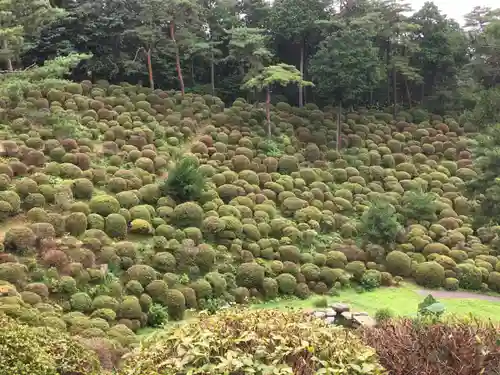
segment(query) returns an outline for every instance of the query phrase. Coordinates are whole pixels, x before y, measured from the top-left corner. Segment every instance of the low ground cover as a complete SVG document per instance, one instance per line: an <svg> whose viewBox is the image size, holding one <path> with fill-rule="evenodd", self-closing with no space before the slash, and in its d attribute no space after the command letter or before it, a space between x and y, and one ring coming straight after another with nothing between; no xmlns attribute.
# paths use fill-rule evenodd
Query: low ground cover
<svg viewBox="0 0 500 375"><path fill-rule="evenodd" d="M378 309L387 308L391 309L396 316L412 316L416 314L417 307L424 297L417 286L410 284L405 284L399 287L381 288L371 291L359 293L351 289L341 291L339 296L326 297L329 303L338 302L346 302L356 311L365 311L374 316ZM478 298L445 298L439 297L440 302L444 304L448 315L455 315L461 317L472 315L481 319L496 321L500 321L500 299L497 301L492 301L482 300ZM282 310L289 309L313 309L318 297L305 300L295 299L284 299L277 301L267 302L253 305L253 308L274 309Z"/></svg>

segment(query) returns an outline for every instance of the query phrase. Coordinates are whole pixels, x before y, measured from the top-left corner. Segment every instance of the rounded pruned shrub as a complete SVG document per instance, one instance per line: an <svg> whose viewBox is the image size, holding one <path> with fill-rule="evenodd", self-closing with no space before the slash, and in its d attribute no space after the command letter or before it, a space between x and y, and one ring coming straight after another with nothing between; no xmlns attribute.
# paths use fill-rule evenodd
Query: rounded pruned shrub
<svg viewBox="0 0 500 375"><path fill-rule="evenodd" d="M150 283L157 278L157 272L151 267L147 265L133 265L126 271L127 277L131 280L135 280L139 281L142 286L145 287Z"/></svg>
<svg viewBox="0 0 500 375"><path fill-rule="evenodd" d="M99 195L91 199L89 206L92 212L100 215L104 217L114 213L118 213L120 209L120 205L117 199L112 196L106 195Z"/></svg>
<svg viewBox="0 0 500 375"><path fill-rule="evenodd" d="M412 260L407 254L400 251L392 251L387 255L386 260L386 266L388 271L394 276L408 276L411 274L411 270Z"/></svg>
<svg viewBox="0 0 500 375"><path fill-rule="evenodd" d="M90 199L92 196L94 189L93 183L89 180L85 178L78 178L73 181L73 182L71 186L74 197L78 199Z"/></svg>
<svg viewBox="0 0 500 375"><path fill-rule="evenodd" d="M180 227L201 227L204 215L203 210L199 205L193 202L186 202L176 206L172 214L172 222L176 225Z"/></svg>
<svg viewBox="0 0 500 375"><path fill-rule="evenodd" d="M186 303L185 298L182 292L178 290L174 289L169 289L166 293L166 304L169 316L170 319L175 320L183 320L186 307Z"/></svg>
<svg viewBox="0 0 500 375"><path fill-rule="evenodd" d="M36 236L34 232L28 227L13 227L8 230L5 235L4 240L4 248L9 252L20 254L23 254L32 250L33 250L36 244Z"/></svg>
<svg viewBox="0 0 500 375"><path fill-rule="evenodd" d="M256 263L252 262L247 262L249 263L244 263L239 266L236 272L236 282L238 286L249 288L261 288L265 277L265 271L263 267Z"/></svg>
<svg viewBox="0 0 500 375"><path fill-rule="evenodd" d="M438 288L442 286L444 282L445 278L445 271L443 267L439 263L432 261L428 262L425 262L418 264L415 270L415 279L418 284L426 287L433 288Z"/></svg>
<svg viewBox="0 0 500 375"><path fill-rule="evenodd" d="M480 268L472 264L465 263L463 264L459 264L457 267L459 284L461 288L465 289L474 290L480 290L482 285L483 276Z"/></svg>
<svg viewBox="0 0 500 375"><path fill-rule="evenodd" d="M283 294L288 295L293 295L297 286L297 282L296 278L292 275L288 273L284 273L279 275L276 279L278 283L279 291Z"/></svg>
<svg viewBox="0 0 500 375"><path fill-rule="evenodd" d="M118 239L124 239L127 234L127 223L125 219L121 214L113 213L108 215L105 219L105 231L110 237Z"/></svg>
<svg viewBox="0 0 500 375"><path fill-rule="evenodd" d="M84 213L80 212L75 212L68 215L65 219L65 227L67 232L74 236L80 236L86 231L88 222L87 217Z"/></svg>
<svg viewBox="0 0 500 375"><path fill-rule="evenodd" d="M453 278L449 277L444 280L444 284L443 287L447 290L451 291L455 291L459 289L459 280L458 280L455 278Z"/></svg>

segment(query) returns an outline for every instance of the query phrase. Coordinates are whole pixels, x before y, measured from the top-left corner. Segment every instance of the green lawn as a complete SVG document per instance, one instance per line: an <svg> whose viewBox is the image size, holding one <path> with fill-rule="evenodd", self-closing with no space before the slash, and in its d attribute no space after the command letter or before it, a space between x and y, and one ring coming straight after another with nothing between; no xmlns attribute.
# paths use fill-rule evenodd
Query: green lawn
<svg viewBox="0 0 500 375"><path fill-rule="evenodd" d="M392 309L394 313L400 316L412 315L416 314L418 304L423 300L425 296L419 295L416 290L415 286L409 284L396 288L383 288L377 289L371 292L357 293L353 289L341 291L339 297L328 297L328 302L344 302L350 305L352 310L363 311L373 315L379 308L388 308ZM438 298L446 307L446 312L458 316L465 316L471 314L479 318L500 321L500 302L493 302L476 299L442 298ZM319 297L313 297L307 300L284 300L276 302L270 302L253 305L253 308L270 308L283 309L287 308L302 309L309 309L314 308L313 301Z"/></svg>
<svg viewBox="0 0 500 375"><path fill-rule="evenodd" d="M358 293L351 289L341 291L340 297L327 297L329 302L343 302L349 304L352 310L366 312L372 315L380 308L391 308L395 314L401 316L410 316L416 314L418 304L426 297L417 293L418 287L412 284L406 283L397 288L380 288L370 292ZM458 316L466 316L470 314L481 319L490 319L496 322L500 322L500 302L494 302L476 299L466 298L438 298L446 307L447 314L452 314ZM315 296L306 300L294 299L289 299L273 302L268 302L251 305L251 308L257 309L261 308L282 309L314 309L313 302L320 297ZM142 339L159 330L154 328L144 328L139 331L138 334ZM197 315L196 313L191 313L186 315L186 320L195 319ZM174 324L178 324L178 322L169 322L168 325Z"/></svg>

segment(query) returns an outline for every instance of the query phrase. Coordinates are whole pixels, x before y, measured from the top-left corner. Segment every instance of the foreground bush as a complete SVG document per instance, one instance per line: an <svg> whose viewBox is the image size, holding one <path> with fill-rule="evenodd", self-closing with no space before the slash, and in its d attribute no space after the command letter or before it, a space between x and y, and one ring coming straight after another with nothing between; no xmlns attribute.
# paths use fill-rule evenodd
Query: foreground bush
<svg viewBox="0 0 500 375"><path fill-rule="evenodd" d="M377 328L369 328L363 332L363 337L366 343L376 349L382 365L388 370L390 375L460 375L497 374L500 367L500 347L498 343L498 327L488 324L462 321L442 322L432 324L418 323L408 319L384 321Z"/></svg>
<svg viewBox="0 0 500 375"><path fill-rule="evenodd" d="M45 328L36 328L20 324L4 315L0 315L0 322L2 329L0 329L0 374L9 374L50 375L99 375L100 367L99 361L95 354L77 341L56 330Z"/></svg>
<svg viewBox="0 0 500 375"><path fill-rule="evenodd" d="M321 321L306 317L299 313L268 310L238 310L230 309L189 324L171 327L146 341L140 349L129 356L125 361L123 374L132 375L177 374L229 374L233 375L254 373L267 374L299 374L310 375L318 373L359 375L382 374L383 372L372 349L365 346L355 335L338 328L332 328Z"/></svg>

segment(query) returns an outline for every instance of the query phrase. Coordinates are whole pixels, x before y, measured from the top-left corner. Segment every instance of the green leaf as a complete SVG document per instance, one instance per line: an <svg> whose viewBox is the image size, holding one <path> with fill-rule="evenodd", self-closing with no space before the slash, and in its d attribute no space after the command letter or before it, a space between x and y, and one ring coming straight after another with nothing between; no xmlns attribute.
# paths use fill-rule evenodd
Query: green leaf
<svg viewBox="0 0 500 375"><path fill-rule="evenodd" d="M432 313L437 314L444 313L445 309L446 309L444 305L442 303L436 302L438 303L434 303L424 308L426 310Z"/></svg>

